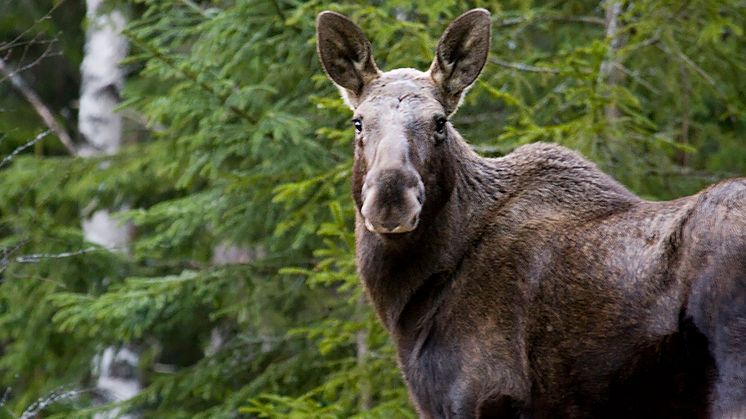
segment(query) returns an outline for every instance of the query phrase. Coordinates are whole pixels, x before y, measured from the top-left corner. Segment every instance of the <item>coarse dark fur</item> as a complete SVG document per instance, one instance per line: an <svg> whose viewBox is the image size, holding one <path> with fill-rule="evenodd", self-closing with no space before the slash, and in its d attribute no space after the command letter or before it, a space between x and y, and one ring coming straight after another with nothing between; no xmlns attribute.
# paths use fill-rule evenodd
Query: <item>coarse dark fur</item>
<svg viewBox="0 0 746 419"><path fill-rule="evenodd" d="M503 158L489 159L476 155L448 122L441 133L442 119L454 113L463 94L480 72L489 46L489 13L474 9L453 22L440 41L433 65L426 73L406 68L383 73L374 65L369 44L357 26L339 14L324 11L317 20L319 54L327 72L354 111L358 130L352 184L357 210L356 232L358 269L372 303L397 346L399 362L418 412L424 418L516 417L531 418L655 418L746 418L746 179L725 180L693 196L667 202L642 201L573 150L542 143L523 146Z"/></svg>

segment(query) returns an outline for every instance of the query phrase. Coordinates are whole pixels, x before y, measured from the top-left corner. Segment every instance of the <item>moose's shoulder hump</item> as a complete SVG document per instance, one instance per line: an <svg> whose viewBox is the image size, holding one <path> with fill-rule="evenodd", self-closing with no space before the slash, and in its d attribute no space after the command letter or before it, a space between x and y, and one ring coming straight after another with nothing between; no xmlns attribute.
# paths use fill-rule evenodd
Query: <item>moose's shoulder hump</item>
<svg viewBox="0 0 746 419"><path fill-rule="evenodd" d="M596 170L596 165L577 152L557 144L538 142L524 145L516 149L508 157L517 164L544 167L554 167L559 168L563 167L570 168L587 168L592 170Z"/></svg>
<svg viewBox="0 0 746 419"><path fill-rule="evenodd" d="M564 190L566 196L573 196L577 198L584 198L591 196L597 201L631 202L640 200L622 185L604 173L592 162L584 157L579 153L559 145L547 143L533 143L520 147L504 158L526 185L530 184L541 190L545 189L537 185L544 185L550 194L555 194L558 188Z"/></svg>

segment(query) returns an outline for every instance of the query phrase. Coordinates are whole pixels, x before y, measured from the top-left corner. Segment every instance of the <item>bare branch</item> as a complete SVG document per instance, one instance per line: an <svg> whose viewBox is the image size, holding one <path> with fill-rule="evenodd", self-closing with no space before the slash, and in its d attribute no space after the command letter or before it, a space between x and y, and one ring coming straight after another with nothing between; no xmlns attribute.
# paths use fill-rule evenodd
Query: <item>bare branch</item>
<svg viewBox="0 0 746 419"><path fill-rule="evenodd" d="M648 82L641 77L635 72L633 72L626 68L625 66L618 62L614 62L613 65L625 74L656 95L661 92Z"/></svg>
<svg viewBox="0 0 746 419"><path fill-rule="evenodd" d="M36 24L40 23L43 21L51 19L51 14L63 4L66 0L62 0L57 2L53 6L46 14L35 21L33 25L21 32L17 37L12 40L8 42L0 42L0 52L14 48L17 46L22 45L21 39L36 26Z"/></svg>
<svg viewBox="0 0 746 419"><path fill-rule="evenodd" d="M56 390L51 392L46 396L37 400L28 407L22 414L19 419L31 419L37 417L38 413L47 407L57 402L75 397L82 393L87 392L91 390L78 390L62 391Z"/></svg>
<svg viewBox="0 0 746 419"><path fill-rule="evenodd" d="M60 259L72 257L89 253L100 251L110 251L114 249L108 249L97 247L90 247L88 248L82 249L74 251L58 253L54 254L46 253L32 254L19 256L16 258L16 262L21 263L37 263L44 259Z"/></svg>
<svg viewBox="0 0 746 419"><path fill-rule="evenodd" d="M11 70L4 60L0 57L0 71L6 78L10 79L11 83L24 97L32 106L45 123L57 136L70 154L75 155L76 149L71 138L65 129L56 120L48 106L44 104L39 96L34 92L17 71ZM47 55L43 54L34 63L39 61Z"/></svg>
<svg viewBox="0 0 746 419"><path fill-rule="evenodd" d="M661 41L660 36L660 28L655 33L646 39L636 43L630 44L624 47L625 51L627 55L634 51L651 46L655 45Z"/></svg>
<svg viewBox="0 0 746 419"><path fill-rule="evenodd" d="M278 0L272 0L272 2L276 11L276 12L283 22L287 19L286 18L279 5L277 1Z"/></svg>
<svg viewBox="0 0 746 419"><path fill-rule="evenodd" d="M19 62L24 62L29 47L34 43L42 45L46 44L45 50L33 61L14 70L10 69L5 61L10 55L10 53L6 54L5 58L0 57L0 61L4 61L0 65L0 71L3 75L3 78L0 78L0 83L11 77L12 83L14 77L20 77L20 73L39 64L45 58L62 55L58 52L53 52L52 48L57 40L55 39L47 41L35 42L36 37L24 45L25 46ZM24 82L22 78L21 78L20 82Z"/></svg>
<svg viewBox="0 0 746 419"><path fill-rule="evenodd" d="M32 146L44 138L51 133L51 130L47 130L37 135L34 139L33 139L23 145L18 147L1 161L0 162L0 168L11 162L13 158L24 150Z"/></svg>
<svg viewBox="0 0 746 419"><path fill-rule="evenodd" d="M528 17L524 16L512 18L503 19L496 22L496 27L507 27L514 26L526 23L531 23L545 21L551 21L573 23L581 23L599 26L604 26L604 21L602 18L591 16L544 16L538 15L540 16L534 16Z"/></svg>
<svg viewBox="0 0 746 419"><path fill-rule="evenodd" d="M0 274L4 272L10 262L9 259L10 256L17 251L26 244L28 243L28 240L23 240L13 248L7 249L2 249L2 257L0 257ZM1 407L4 401L4 398L0 400L0 405ZM7 389L10 391L10 388Z"/></svg>
<svg viewBox="0 0 746 419"><path fill-rule="evenodd" d="M12 390L11 387L7 387L0 398L0 406L3 406L7 401L8 400Z"/></svg>
<svg viewBox="0 0 746 419"><path fill-rule="evenodd" d="M656 44L657 47L666 54L673 55L677 57L690 67L711 85L716 86L717 84L713 78L703 69L698 65L690 58L682 52L680 50L672 51L664 45Z"/></svg>
<svg viewBox="0 0 746 419"><path fill-rule="evenodd" d="M730 172L720 172L722 171L715 172L699 170L694 170L688 167L682 167L678 169L666 170L649 169L645 171L645 175L652 175L664 177L680 177L701 178L711 182L715 182L727 178L740 176L740 173Z"/></svg>
<svg viewBox="0 0 746 419"><path fill-rule="evenodd" d="M517 63L505 61L495 57L490 57L490 62L499 66L500 66L526 72L541 73L547 73L556 74L561 73L559 69L547 67L539 67L521 63Z"/></svg>

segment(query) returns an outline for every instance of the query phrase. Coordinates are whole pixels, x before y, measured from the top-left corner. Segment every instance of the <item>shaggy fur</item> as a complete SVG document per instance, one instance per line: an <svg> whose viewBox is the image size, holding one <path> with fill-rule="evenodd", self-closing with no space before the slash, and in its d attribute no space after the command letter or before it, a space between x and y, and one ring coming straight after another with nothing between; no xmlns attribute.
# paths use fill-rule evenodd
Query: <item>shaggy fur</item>
<svg viewBox="0 0 746 419"><path fill-rule="evenodd" d="M481 69L489 36L489 14L475 9L453 22L441 40L433 66L425 73L410 68L381 73L372 62L369 45L352 21L330 11L319 15L319 51L326 71L342 91L364 128L358 133L352 184L357 210L356 232L358 268L369 297L397 346L399 362L421 418L521 417L526 418L652 418L746 418L746 179L735 179L715 184L697 195L668 202L648 202L637 197L577 153L554 144L529 144L502 158L486 159L475 154L449 123L440 135L436 119L450 114ZM424 205L399 210L420 217L416 229L403 234L379 234L367 227L362 212L367 188L385 188L385 196L408 193L412 182L396 182L396 171L416 174L424 187ZM381 163L386 159L387 180L370 175ZM397 214L387 199L369 205ZM391 151L392 130L403 143ZM340 32L357 38L343 42L336 38ZM336 32L323 30L331 21Z"/></svg>

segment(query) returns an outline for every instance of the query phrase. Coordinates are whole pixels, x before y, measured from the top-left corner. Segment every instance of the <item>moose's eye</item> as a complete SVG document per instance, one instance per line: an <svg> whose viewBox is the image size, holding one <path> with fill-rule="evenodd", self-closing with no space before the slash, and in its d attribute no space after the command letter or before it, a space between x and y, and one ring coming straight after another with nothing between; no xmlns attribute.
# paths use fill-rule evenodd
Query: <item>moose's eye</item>
<svg viewBox="0 0 746 419"><path fill-rule="evenodd" d="M356 133L358 133L358 134L362 132L362 121L358 118L356 118L352 120Z"/></svg>
<svg viewBox="0 0 746 419"><path fill-rule="evenodd" d="M435 119L435 130L437 134L442 135L445 133L445 129L447 121L448 120L444 117L440 116Z"/></svg>

